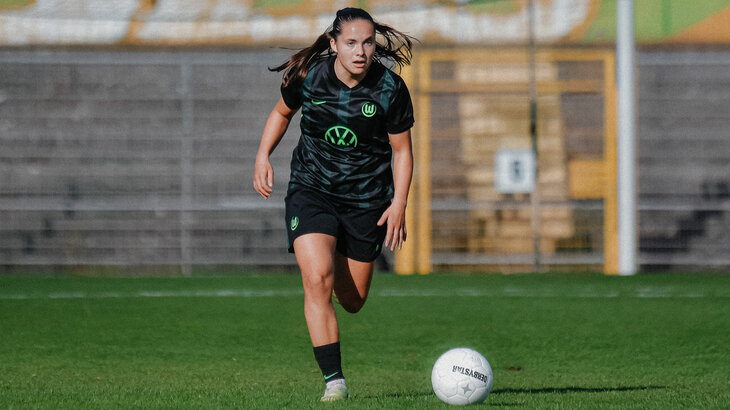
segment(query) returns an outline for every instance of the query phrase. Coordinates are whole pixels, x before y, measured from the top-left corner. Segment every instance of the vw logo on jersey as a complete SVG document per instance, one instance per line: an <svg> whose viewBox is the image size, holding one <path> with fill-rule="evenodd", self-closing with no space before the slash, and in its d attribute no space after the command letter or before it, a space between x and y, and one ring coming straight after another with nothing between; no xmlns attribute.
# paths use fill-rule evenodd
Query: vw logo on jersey
<svg viewBox="0 0 730 410"><path fill-rule="evenodd" d="M353 148L357 146L357 137L355 133L350 129L344 126L336 125L328 129L325 134L325 140L337 146L342 147L353 147Z"/></svg>
<svg viewBox="0 0 730 410"><path fill-rule="evenodd" d="M375 104L371 102L365 102L362 106L361 110L363 115L368 118L373 116L376 112L376 108L377 109Z"/></svg>

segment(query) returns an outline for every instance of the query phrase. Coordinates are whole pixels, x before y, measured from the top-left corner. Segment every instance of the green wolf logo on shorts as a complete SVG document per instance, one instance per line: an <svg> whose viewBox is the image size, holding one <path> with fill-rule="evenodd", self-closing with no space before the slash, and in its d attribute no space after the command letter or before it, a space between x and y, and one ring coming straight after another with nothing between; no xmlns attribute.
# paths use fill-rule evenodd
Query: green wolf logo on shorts
<svg viewBox="0 0 730 410"><path fill-rule="evenodd" d="M299 224L299 218L296 216L295 216L291 218L290 227L292 231L296 230Z"/></svg>

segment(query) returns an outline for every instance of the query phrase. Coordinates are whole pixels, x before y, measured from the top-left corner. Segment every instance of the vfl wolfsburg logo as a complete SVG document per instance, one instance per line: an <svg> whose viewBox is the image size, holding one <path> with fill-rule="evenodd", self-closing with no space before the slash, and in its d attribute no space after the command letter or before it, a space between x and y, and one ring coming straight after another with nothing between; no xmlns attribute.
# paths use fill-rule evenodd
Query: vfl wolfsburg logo
<svg viewBox="0 0 730 410"><path fill-rule="evenodd" d="M373 116L376 112L376 105L373 103L369 102L365 102L362 106L361 110L363 115L368 118Z"/></svg>
<svg viewBox="0 0 730 410"><path fill-rule="evenodd" d="M340 146L348 147L352 146L354 148L357 144L357 136L353 131L346 127L337 125L330 128L326 131L325 136L325 140L335 145Z"/></svg>
<svg viewBox="0 0 730 410"><path fill-rule="evenodd" d="M297 216L293 216L295 217L292 217L290 223L290 227L292 231L296 230L299 224L299 219Z"/></svg>

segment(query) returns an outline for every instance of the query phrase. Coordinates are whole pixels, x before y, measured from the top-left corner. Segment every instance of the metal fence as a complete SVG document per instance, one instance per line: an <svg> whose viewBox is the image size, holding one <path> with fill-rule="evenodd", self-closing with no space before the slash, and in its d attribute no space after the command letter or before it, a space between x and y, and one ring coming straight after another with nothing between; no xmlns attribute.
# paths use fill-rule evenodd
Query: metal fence
<svg viewBox="0 0 730 410"><path fill-rule="evenodd" d="M415 271L463 269L502 272L586 269L603 270L604 248L614 245L615 230L605 229L613 223L607 219L605 209L615 210L615 191L607 177L615 168L615 133L612 128L615 110L615 88L613 84L613 54L605 50L542 49L532 55L525 47L476 50L441 49L424 51L418 55L414 78L417 89L416 149L418 153L417 204L419 210L415 227L421 245L413 263ZM507 185L528 178L526 189ZM518 159L525 155L534 158L527 164ZM500 162L508 161L510 169L503 170ZM530 85L535 85L535 97L530 95ZM528 175L536 164L537 175ZM422 257L427 251L430 255L427 261Z"/></svg>

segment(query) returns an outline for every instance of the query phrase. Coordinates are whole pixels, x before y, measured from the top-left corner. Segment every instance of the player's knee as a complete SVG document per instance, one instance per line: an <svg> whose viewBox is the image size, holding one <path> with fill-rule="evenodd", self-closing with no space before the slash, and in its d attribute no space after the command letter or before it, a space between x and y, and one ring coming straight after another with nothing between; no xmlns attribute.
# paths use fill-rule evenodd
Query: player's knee
<svg viewBox="0 0 730 410"><path fill-rule="evenodd" d="M327 275L325 272L321 274L311 274L306 276L303 281L305 292L311 296L325 298L329 298L332 291L332 280L331 275Z"/></svg>

